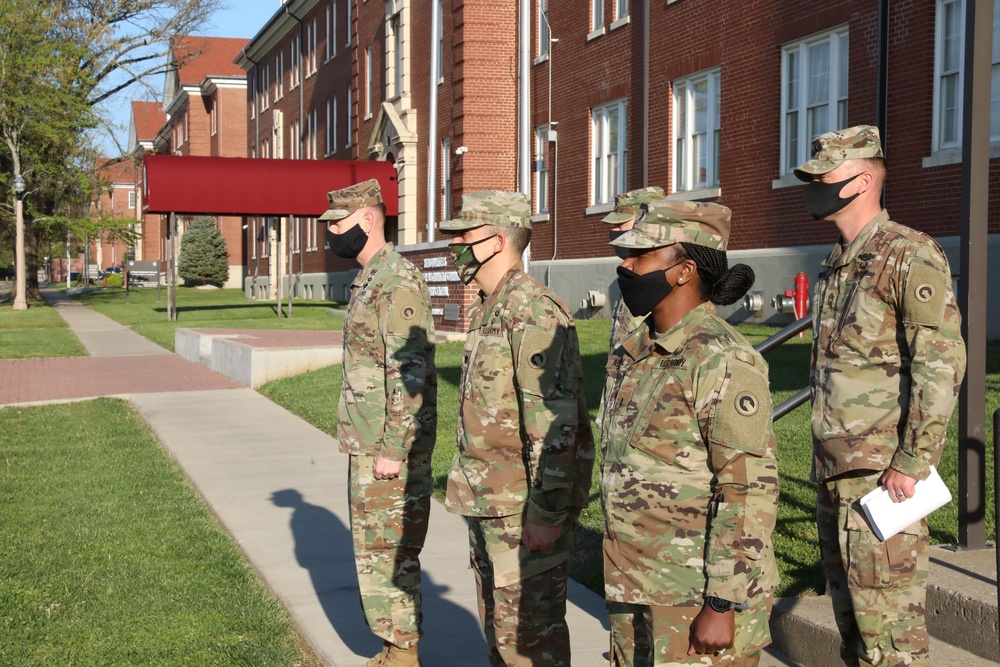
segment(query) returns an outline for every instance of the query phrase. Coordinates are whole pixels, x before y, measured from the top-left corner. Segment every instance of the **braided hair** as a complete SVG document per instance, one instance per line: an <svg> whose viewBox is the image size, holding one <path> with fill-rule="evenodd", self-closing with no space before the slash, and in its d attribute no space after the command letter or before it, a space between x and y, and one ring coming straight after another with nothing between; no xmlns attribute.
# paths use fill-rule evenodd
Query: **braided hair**
<svg viewBox="0 0 1000 667"><path fill-rule="evenodd" d="M689 243L681 243L684 253L696 263L701 282L700 286L702 298L718 305L730 305L742 298L753 285L755 278L753 270L745 264L738 264L728 268L727 252L700 245Z"/></svg>

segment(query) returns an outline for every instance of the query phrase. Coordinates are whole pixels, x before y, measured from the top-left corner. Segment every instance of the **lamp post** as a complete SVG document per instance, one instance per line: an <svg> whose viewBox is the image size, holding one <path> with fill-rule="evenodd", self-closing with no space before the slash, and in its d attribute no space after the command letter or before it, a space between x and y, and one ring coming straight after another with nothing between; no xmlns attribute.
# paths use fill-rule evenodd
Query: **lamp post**
<svg viewBox="0 0 1000 667"><path fill-rule="evenodd" d="M25 261L24 234L23 207L22 199L26 189L26 182L18 172L13 179L13 187L16 199L15 206L16 239L15 244L16 277L15 288L15 298L13 304L13 310L27 310L28 306L26 299L26 284Z"/></svg>

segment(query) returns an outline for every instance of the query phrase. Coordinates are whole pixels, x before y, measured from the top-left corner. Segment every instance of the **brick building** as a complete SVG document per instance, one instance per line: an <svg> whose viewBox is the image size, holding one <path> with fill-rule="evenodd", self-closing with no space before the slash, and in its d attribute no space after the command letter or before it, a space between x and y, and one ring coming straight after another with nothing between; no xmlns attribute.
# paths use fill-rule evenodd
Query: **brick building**
<svg viewBox="0 0 1000 667"><path fill-rule="evenodd" d="M878 53L888 54L884 142L891 170L885 204L895 219L936 236L945 248L957 273L958 255L964 0L888 3L886 43L878 44L879 3L868 0L803 1L670 0L664 3L595 0L585 3L551 3L546 0L391 0L380 3L351 0L289 0L269 19L236 60L247 72L248 149L251 156L314 159L388 159L396 163L400 181L400 215L393 228L397 242L438 269L447 239L435 238L431 226L457 210L463 192L489 187L530 191L536 218L530 270L553 286L584 317L606 316L616 292L613 255L602 219L618 191L660 184L673 197L719 202L733 209L732 259L755 267L763 310L726 309L734 319L787 321L766 304L789 288L797 271L815 279L821 260L837 238L834 227L814 222L802 207L803 186L790 171L807 158L812 137L827 130L876 121ZM259 220L248 226L248 239L260 239L255 249L259 278L285 270L270 266L276 239L289 238L296 282L320 281L336 299L351 270L324 252L314 220ZM1000 92L993 92L992 154L1000 157ZM994 212L989 225L992 258L999 254L1000 215ZM444 291L458 289L446 265L431 273ZM990 201L1000 198L999 163L992 159ZM1000 305L989 314L991 337L1000 336Z"/></svg>
<svg viewBox="0 0 1000 667"><path fill-rule="evenodd" d="M107 159L99 159L96 171L102 187L99 197L91 206L91 217L99 220L110 219L114 222L101 234L91 241L90 262L103 271L108 267L121 266L130 248L129 235L120 233L132 231L119 223L124 220L136 220L136 213L139 209L137 184L141 175L132 160L110 163Z"/></svg>
<svg viewBox="0 0 1000 667"><path fill-rule="evenodd" d="M133 102L129 152L137 158L146 153L227 157L246 157L247 127L245 118L246 78L242 70L232 63L247 39L180 36L173 41L164 88L162 103ZM218 216L218 223L226 239L229 253L230 275L226 287L240 287L247 270L242 217ZM166 260L165 215L144 215L142 219L142 239L137 248L137 260ZM183 216L180 221L181 235L192 218Z"/></svg>

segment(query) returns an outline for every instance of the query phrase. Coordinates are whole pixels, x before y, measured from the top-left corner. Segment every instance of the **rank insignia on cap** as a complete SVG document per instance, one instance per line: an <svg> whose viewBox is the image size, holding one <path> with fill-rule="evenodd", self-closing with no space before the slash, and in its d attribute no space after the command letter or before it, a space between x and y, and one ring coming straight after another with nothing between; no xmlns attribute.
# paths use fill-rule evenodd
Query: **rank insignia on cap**
<svg viewBox="0 0 1000 667"><path fill-rule="evenodd" d="M745 391L737 395L735 402L735 406L738 413L744 416L749 417L757 413L759 409L759 401L753 393Z"/></svg>

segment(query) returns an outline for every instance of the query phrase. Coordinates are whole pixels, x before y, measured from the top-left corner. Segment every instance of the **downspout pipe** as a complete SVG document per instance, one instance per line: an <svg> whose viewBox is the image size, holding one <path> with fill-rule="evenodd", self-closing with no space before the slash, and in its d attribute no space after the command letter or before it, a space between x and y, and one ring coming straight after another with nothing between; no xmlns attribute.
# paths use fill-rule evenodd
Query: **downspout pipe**
<svg viewBox="0 0 1000 667"><path fill-rule="evenodd" d="M252 60L245 47L241 52L243 57L253 65L254 71L253 99L254 111L254 157L260 158L259 133L259 122L260 118L259 105L259 69L258 61ZM259 269L260 257L256 247L257 241L255 224L251 224L250 237L250 243L254 247L255 267L254 275L251 285L251 300L256 300L257 285L257 281L259 274Z"/></svg>
<svg viewBox="0 0 1000 667"><path fill-rule="evenodd" d="M307 65L306 60L303 56L303 18L296 15L292 12L288 2L285 6L285 13L298 22L299 30L298 78L299 96L298 138L299 148L298 158L303 160L304 150L304 123L307 119L304 114L304 69ZM288 266L289 276L288 311L291 318L293 298L295 290L291 282L292 262L291 244L287 243L289 254ZM298 224L298 244L300 261L299 270L296 276L296 285L298 284L304 269L303 265L305 252L302 246L302 225ZM288 229L289 237L292 231ZM307 43L304 50L308 50Z"/></svg>
<svg viewBox="0 0 1000 667"><path fill-rule="evenodd" d="M530 162L530 81L531 71L530 48L531 24L531 0L519 0L519 70L520 74L518 95L519 103L518 125L519 191L523 193L530 198L531 193ZM522 254L522 261L527 272L530 255L529 247ZM540 15L538 21L545 20Z"/></svg>
<svg viewBox="0 0 1000 667"><path fill-rule="evenodd" d="M440 0L432 0L432 16L429 105L428 155L427 196L427 221L426 236L427 242L435 242L437 182L437 144L438 100L438 78L437 74L440 66L439 61L438 45L443 27L439 22L441 11Z"/></svg>
<svg viewBox="0 0 1000 667"><path fill-rule="evenodd" d="M888 81L888 73L889 51L888 45L890 0L878 0L877 24L876 29L876 61L877 65L876 78L876 98L875 123L879 130L884 153L888 154L887 145ZM883 188L881 197L883 209L885 206L885 188Z"/></svg>

